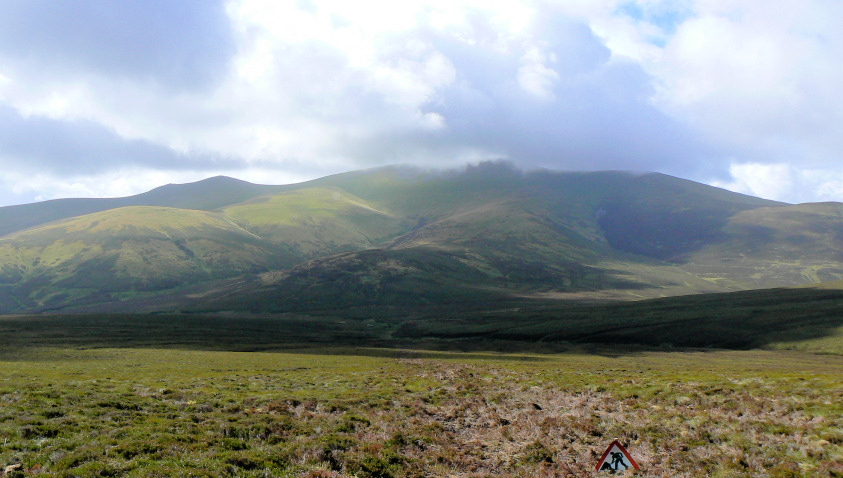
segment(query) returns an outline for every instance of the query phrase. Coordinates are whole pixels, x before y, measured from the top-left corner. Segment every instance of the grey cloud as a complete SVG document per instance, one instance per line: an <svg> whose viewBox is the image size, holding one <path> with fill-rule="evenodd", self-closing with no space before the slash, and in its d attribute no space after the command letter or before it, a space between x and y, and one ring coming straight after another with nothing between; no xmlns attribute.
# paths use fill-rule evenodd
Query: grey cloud
<svg viewBox="0 0 843 478"><path fill-rule="evenodd" d="M654 92L651 78L636 63L610 60L610 52L588 26L554 15L544 15L551 20L537 29L538 38L557 61L545 63L557 72L558 78L550 90L553 98L536 98L518 85L519 54L474 46L437 32L424 32L425 39L452 62L457 72L457 81L442 89L424 107L424 111L443 115L447 127L439 131L404 131L378 135L349 149L357 148L357 157L377 158L382 162L413 160L426 157L435 162L446 156L459 157L461 152L484 151L490 158L505 157L525 167L545 167L559 169L619 169L656 170L684 176L711 176L713 172L727 170L726 154L698 138L690 128L663 113L649 102ZM482 19L474 18L474 30L483 30L478 24ZM714 163L710 158L725 158Z"/></svg>
<svg viewBox="0 0 843 478"><path fill-rule="evenodd" d="M557 60L561 69L560 73L567 76L582 73L586 73L599 68L610 60L611 52L600 39L596 37L589 26L569 19L563 15L546 13L541 14L544 19L541 25L537 30L537 34L550 45L552 51L558 55Z"/></svg>
<svg viewBox="0 0 843 478"><path fill-rule="evenodd" d="M5 0L0 3L0 58L13 59L26 63L28 67L58 73L84 73L92 71L105 75L155 81L166 87L180 89L205 86L220 78L230 58L235 52L235 46L222 1L189 0L173 2L162 0L90 0L68 1L28 0Z"/></svg>
<svg viewBox="0 0 843 478"><path fill-rule="evenodd" d="M180 154L162 146L139 140L126 140L103 126L87 121L60 121L39 117L23 118L12 107L0 106L0 162L6 162L8 166L14 165L15 169L65 175L91 174L127 166L141 166L166 170L219 168L243 165L235 160L199 155Z"/></svg>

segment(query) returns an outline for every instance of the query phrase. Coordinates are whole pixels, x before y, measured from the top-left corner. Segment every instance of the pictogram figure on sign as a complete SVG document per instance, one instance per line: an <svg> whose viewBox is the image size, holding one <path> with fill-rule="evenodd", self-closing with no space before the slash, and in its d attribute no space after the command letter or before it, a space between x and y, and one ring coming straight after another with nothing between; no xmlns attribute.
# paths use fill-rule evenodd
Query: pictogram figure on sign
<svg viewBox="0 0 843 478"><path fill-rule="evenodd" d="M626 471L628 469L628 465L623 461L623 453L619 452L610 452L612 459L611 465L614 470L618 470L622 465Z"/></svg>

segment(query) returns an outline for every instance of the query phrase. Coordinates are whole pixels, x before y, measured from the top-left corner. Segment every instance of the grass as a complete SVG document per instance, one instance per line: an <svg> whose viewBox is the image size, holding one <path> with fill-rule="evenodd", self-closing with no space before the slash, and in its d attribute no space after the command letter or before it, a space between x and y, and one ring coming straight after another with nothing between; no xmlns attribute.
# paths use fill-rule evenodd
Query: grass
<svg viewBox="0 0 843 478"><path fill-rule="evenodd" d="M367 249L406 232L409 228L407 221L384 211L377 210L365 201L339 189L333 188L304 188L261 197L228 207L223 210L225 217L261 237L292 248L302 258L311 258L340 251Z"/></svg>
<svg viewBox="0 0 843 478"><path fill-rule="evenodd" d="M773 207L763 207L743 211L730 218L727 226L722 230L725 234L721 241L708 244L700 250L686 256L681 267L685 270L701 277L727 278L744 287L754 288L784 286L795 284L838 280L843 278L843 268L836 258L836 252L839 248L840 205L836 203L811 203Z"/></svg>
<svg viewBox="0 0 843 478"><path fill-rule="evenodd" d="M20 465L17 476L302 476L316 477L523 476L589 476L604 448L616 437L627 446L646 476L840 476L843 471L843 393L840 383L843 359L790 352L744 351L696 353L652 352L613 356L571 353L551 355L472 354L348 348L294 350L266 353L150 348L81 348L56 346L3 351L0 367L0 466Z"/></svg>
<svg viewBox="0 0 843 478"><path fill-rule="evenodd" d="M217 214L208 212L173 208L145 206L133 206L113 209L51 223L5 236L3 242L28 241L32 243L44 242L40 245L49 245L54 238L77 237L86 238L101 235L109 237L131 236L142 237L154 236L173 237L183 237L187 235L185 231L198 228L217 228L229 230L237 229Z"/></svg>
<svg viewBox="0 0 843 478"><path fill-rule="evenodd" d="M125 207L66 220L0 238L0 288L20 302L20 306L11 301L0 302L0 312L23 310L40 310L69 305L88 296L87 302L100 302L108 300L102 293L125 293L170 290L178 286L290 266L294 262L289 252L240 228L220 215L208 212L156 207Z"/></svg>

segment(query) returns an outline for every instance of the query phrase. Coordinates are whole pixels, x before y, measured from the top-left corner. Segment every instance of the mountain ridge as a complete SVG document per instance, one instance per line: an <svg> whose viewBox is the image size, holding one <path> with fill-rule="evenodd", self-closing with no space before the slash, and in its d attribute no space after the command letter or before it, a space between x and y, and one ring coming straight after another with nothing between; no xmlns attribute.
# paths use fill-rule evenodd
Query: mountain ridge
<svg viewBox="0 0 843 478"><path fill-rule="evenodd" d="M0 246L0 265L0 313L92 305L115 300L129 308L144 306L148 294L167 294L172 308L194 307L275 311L323 307L389 306L402 303L430 304L439 301L470 301L512 297L612 297L628 299L794 285L843 279L843 256L835 251L843 242L843 204L792 205L756 198L658 173L521 171L506 163L491 161L457 171L428 171L398 166L343 173L296 184L268 187L221 176L182 185L167 185L136 196L114 199L64 200L0 208ZM89 286L86 293L64 286L80 282L79 271L123 289ZM179 291L189 285L193 297L202 286L216 293L197 293L208 302L200 306ZM132 220L138 221L136 234L117 234ZM168 237L139 233L167 228ZM125 265L128 256L144 258L134 266ZM813 250L800 251L800 241Z"/></svg>
<svg viewBox="0 0 843 478"><path fill-rule="evenodd" d="M136 206L156 206L175 207L187 209L211 210L248 199L275 190L279 190L285 186L272 186L258 185L237 179L224 176L216 176L195 182L182 184L167 184L137 195L114 198L74 198L58 199L26 204L0 207L0 236L50 222L121 207ZM225 190L225 194L207 198L209 187Z"/></svg>

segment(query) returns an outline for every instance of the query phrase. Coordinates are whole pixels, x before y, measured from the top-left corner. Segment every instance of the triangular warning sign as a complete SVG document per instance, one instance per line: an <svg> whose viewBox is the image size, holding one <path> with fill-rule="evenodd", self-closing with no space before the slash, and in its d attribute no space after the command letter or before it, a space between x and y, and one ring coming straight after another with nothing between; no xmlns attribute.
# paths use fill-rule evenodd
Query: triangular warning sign
<svg viewBox="0 0 843 478"><path fill-rule="evenodd" d="M615 439L609 446L598 463L596 469L599 472L607 471L613 473L620 471L625 471L633 468L639 470L638 466L627 450Z"/></svg>

